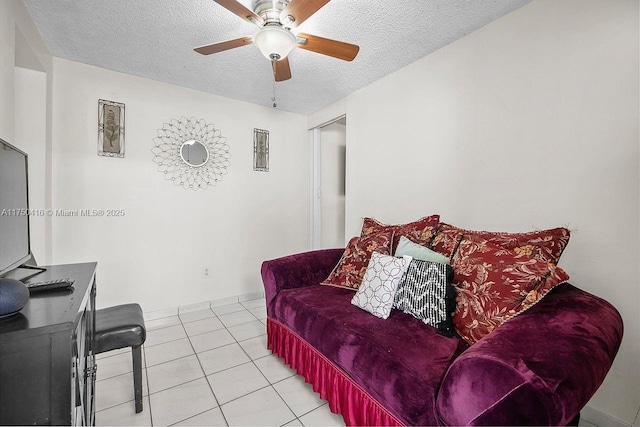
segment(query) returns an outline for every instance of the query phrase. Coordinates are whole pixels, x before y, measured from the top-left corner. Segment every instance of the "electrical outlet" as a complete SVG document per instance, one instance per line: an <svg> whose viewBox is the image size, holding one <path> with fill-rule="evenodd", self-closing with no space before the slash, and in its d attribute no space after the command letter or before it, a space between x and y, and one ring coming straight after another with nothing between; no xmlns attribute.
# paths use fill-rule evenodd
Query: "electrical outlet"
<svg viewBox="0 0 640 427"><path fill-rule="evenodd" d="M202 278L205 279L209 278L210 277L210 273L209 268L205 267L204 267L202 271Z"/></svg>

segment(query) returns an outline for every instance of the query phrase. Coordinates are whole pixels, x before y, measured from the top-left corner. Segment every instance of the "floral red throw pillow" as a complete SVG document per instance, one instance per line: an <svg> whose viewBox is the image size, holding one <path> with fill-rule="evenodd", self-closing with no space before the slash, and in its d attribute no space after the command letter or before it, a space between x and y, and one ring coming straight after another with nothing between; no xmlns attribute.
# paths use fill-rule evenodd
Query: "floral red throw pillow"
<svg viewBox="0 0 640 427"><path fill-rule="evenodd" d="M453 284L456 294L456 310L453 317L454 324L459 335L470 344L473 344L509 319L523 312L538 302L554 287L568 280L570 276L553 263L529 257L527 254L491 245L486 242L476 242L469 240L462 240L455 254L452 263L455 273Z"/></svg>
<svg viewBox="0 0 640 427"><path fill-rule="evenodd" d="M431 215L410 223L390 225L383 224L372 218L368 217L364 218L363 225L361 233L361 237L363 237L390 231L394 233L393 252L394 252L402 235L414 242L424 246L428 246L434 234L436 228L439 222L439 215Z"/></svg>
<svg viewBox="0 0 640 427"><path fill-rule="evenodd" d="M569 242L570 234L569 230L563 227L551 229L521 233L494 232L466 230L441 222L431 243L431 249L451 258L461 239L472 239L478 241L484 240L490 244L507 249L513 250L524 255L557 264L563 251Z"/></svg>
<svg viewBox="0 0 640 427"><path fill-rule="evenodd" d="M347 288L355 291L359 288L370 260L371 255L374 251L386 255L391 255L391 246L393 238L393 232L389 231L365 237L353 237L348 243L344 253L336 266L325 281L320 284Z"/></svg>

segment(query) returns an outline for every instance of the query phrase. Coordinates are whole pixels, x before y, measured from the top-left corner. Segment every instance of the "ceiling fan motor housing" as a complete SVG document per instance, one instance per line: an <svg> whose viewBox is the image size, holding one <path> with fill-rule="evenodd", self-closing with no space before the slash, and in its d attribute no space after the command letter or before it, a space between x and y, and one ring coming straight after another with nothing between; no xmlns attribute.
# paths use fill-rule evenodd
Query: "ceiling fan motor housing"
<svg viewBox="0 0 640 427"><path fill-rule="evenodd" d="M282 12L285 8L290 2L290 0L252 0L252 7L255 13L263 19L266 24L272 24L274 23L279 25L282 24L280 20L280 16Z"/></svg>

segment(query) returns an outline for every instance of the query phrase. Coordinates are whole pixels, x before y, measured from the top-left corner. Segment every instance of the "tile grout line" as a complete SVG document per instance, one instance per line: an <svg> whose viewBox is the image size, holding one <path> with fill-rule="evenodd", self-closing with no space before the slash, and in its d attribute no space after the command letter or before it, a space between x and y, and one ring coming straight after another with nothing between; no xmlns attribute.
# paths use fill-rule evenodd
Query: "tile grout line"
<svg viewBox="0 0 640 427"><path fill-rule="evenodd" d="M253 393L264 389L270 387L287 379L292 378L290 377L283 379L272 384L267 380L268 384L265 386L259 388L243 395L230 400L222 404L218 404L218 406L213 408L207 409L207 410L189 417L185 419L189 419L195 416L208 411L212 409L219 408L222 406L246 396ZM197 381L203 378L207 379L207 374L206 376L187 381L183 383L175 385L165 389L152 393L155 394L176 388L185 384ZM218 371L214 373L209 375L212 375L232 369L244 365L248 365L253 361L249 361L242 364L238 365ZM183 420L175 422L178 423L185 421ZM261 358L260 359L270 356L268 355ZM218 402L217 397L216 398L216 402ZM322 405L319 406L324 406L326 403ZM213 393L213 394L215 398L215 393ZM259 372L261 370L258 368ZM123 403L128 403L127 401ZM190 356L185 356L188 357ZM154 365L157 366L159 365ZM106 408L109 409L111 408ZM316 409L318 408L313 408Z"/></svg>
<svg viewBox="0 0 640 427"><path fill-rule="evenodd" d="M149 403L151 400L151 394L155 394L168 390L193 382L200 380L202 377L201 377L172 386L165 389L156 391L152 393L149 387L149 376L147 370L147 383L149 394ZM202 371L204 378L206 379L206 375L195 350L192 345L190 340L188 340L191 347L194 352L193 355L189 355L154 365L153 367L192 356L195 356ZM189 338L188 334L181 320L180 319L180 324L185 334L187 339ZM181 339L167 341L166 343L156 344L159 345L174 342L185 338L179 338ZM212 389L212 393L214 396L214 398L218 404L218 402ZM145 353L145 370L146 368L146 351ZM153 418L151 421L151 427L153 427ZM180 420L173 424L175 424L185 420ZM177 325L171 325L174 326L179 326ZM185 419L192 418L189 417ZM152 415L152 412L149 413Z"/></svg>
<svg viewBox="0 0 640 427"><path fill-rule="evenodd" d="M216 407L219 408L225 422L228 427L229 424L222 410L220 402L217 397L210 383L201 361L191 341L191 338L187 332L185 327L185 332L187 335L188 340L191 347L201 369L203 373L204 377L217 405ZM222 322L211 308L209 309L213 314L216 319L222 324ZM183 327L184 329L184 323L182 323L182 319L178 316ZM208 410L215 409L216 408L211 408ZM188 419L193 417L189 417Z"/></svg>
<svg viewBox="0 0 640 427"><path fill-rule="evenodd" d="M300 418L314 411L323 406L328 405L328 401L321 398L319 398L325 402L319 406L312 409L299 416L295 413L286 401L274 386L275 385L283 382L299 374L295 373L291 376L272 383L266 376L264 377L285 404L294 415L295 417L294 419L282 424L283 426L291 422L296 420L304 426ZM270 353L272 354L254 360L250 358L252 363L256 366L261 373L263 372L259 368L255 363L255 361L274 354L275 353ZM248 311L255 317L258 318L249 308L240 303ZM262 318L257 320L262 323ZM259 307L255 307L254 309L261 308ZM314 391L314 393L319 394Z"/></svg>
<svg viewBox="0 0 640 427"><path fill-rule="evenodd" d="M224 347L233 344L238 344L245 354L249 356L242 346L241 343L261 336L247 338L239 341L229 330L229 328L221 321L219 317L229 314L249 312L252 317L256 319L241 323L232 327L238 326L256 321L262 321L257 316L241 303L237 303L243 308L237 311L218 315L211 308L207 309L212 312L213 316L193 320L184 322L180 316L176 315L179 323L171 324L151 330L150 332L164 329L180 325L186 336L180 338L164 342L149 346L145 344L143 346L143 359L146 378L148 407L151 425L153 426L153 412L151 402L151 395L164 391L201 379L202 377L160 390L151 393L149 375L149 368L157 366L194 355L196 356L204 377L207 381L216 402L217 406L200 413L190 416L184 420L191 418L200 414L216 408L221 408L221 405L212 389L198 355L191 341L191 336L186 332L185 323L191 323L209 318L215 318L222 324L222 328L193 335L194 337L207 333L224 330L233 338L234 342L228 344L223 346L213 348L211 350ZM150 366L148 364L146 357L147 349L156 347L160 345L174 343L183 339L188 338L193 354L180 357ZM102 412L133 401L135 404L135 395L134 399L116 404L102 409L97 412ZM104 381L122 376L133 374L131 370L123 373L106 378L99 380ZM119 353L107 356L100 359L109 359L113 357L122 356L127 354L127 352L119 352ZM264 388L271 386L271 382L267 379L268 385L254 391L258 391ZM222 415L226 423L228 423L224 414L221 410ZM258 360L269 356L266 355L255 359ZM234 368L232 367L217 372L222 372ZM254 362L250 356L249 361L245 363ZM263 376L264 376L260 370L254 363L254 365ZM230 401L236 400L247 395L244 395Z"/></svg>
<svg viewBox="0 0 640 427"><path fill-rule="evenodd" d="M177 421L170 426L172 426L190 419L209 411L220 407L219 402L208 381L207 376L197 355L189 339L189 342L194 352L193 354L198 362L202 371L204 376L179 384L173 386L163 390L158 391L156 393L168 390L193 382L197 381L203 378L206 380L209 387L216 402L216 406L208 409L199 413L192 415L182 420ZM193 355L187 355L173 360L177 360L188 357ZM223 417L228 427L228 424L223 413ZM171 361L169 361L162 363L167 363ZM160 364L153 366L158 366L162 364Z"/></svg>
<svg viewBox="0 0 640 427"><path fill-rule="evenodd" d="M184 422L201 415L214 409L219 409L219 406L215 408L211 408L199 413L193 415L169 425L168 427L174 426L180 423ZM229 426L223 414L223 419L224 419L227 426L228 427ZM220 411L221 413L223 412L221 411Z"/></svg>
<svg viewBox="0 0 640 427"><path fill-rule="evenodd" d="M219 331L224 329L228 330L228 328L220 321L223 327L200 333L190 335L186 330L183 325L182 325L186 335L185 337L182 337L147 346L147 348L151 348L177 341L187 338L198 336L213 332ZM230 327L234 327L247 324L256 321L251 319L251 321L245 322L235 325ZM171 327L180 326L178 325L171 325ZM204 318L199 320L205 320ZM194 323L192 322L186 322L189 323ZM152 332L154 331L149 331ZM244 341L246 340L241 340ZM116 356L118 355L113 355Z"/></svg>
<svg viewBox="0 0 640 427"><path fill-rule="evenodd" d="M287 424L295 420L297 420L297 416L285 400L275 388L271 382L264 374L260 369L255 363L254 359L250 356L233 334L230 333L236 342L249 359L250 361L267 382L268 386L263 387L246 394L233 400L236 400L240 398L264 389L270 387L272 388L285 405L290 411L294 416L294 418L282 424L283 425ZM260 321L244 304L240 303L253 317ZM266 335L266 325L265 327L265 337ZM256 337L252 337L251 339Z"/></svg>
<svg viewBox="0 0 640 427"><path fill-rule="evenodd" d="M242 343L258 337L247 338L246 340L238 341L232 343L226 344L199 352L199 353L195 352L192 354L182 356L153 365L149 366L150 368L154 368L158 366L178 360L186 358L193 356L198 356L198 354L219 349L233 345ZM226 371L235 367L238 366L249 363L251 359L249 361L244 363L220 370L208 375L211 375ZM269 354L258 358L254 360L259 360L270 356ZM120 374L109 378L115 378L115 377L128 374L129 372L124 374ZM175 387L174 386L167 388L167 389Z"/></svg>
<svg viewBox="0 0 640 427"><path fill-rule="evenodd" d="M151 406L151 394L149 384L149 376L147 368L146 354L146 348L144 348L144 344L143 343L143 348L145 351L143 351L144 359L144 367L147 385L148 396L148 407L150 419L150 426L153 427L153 414ZM144 397L143 399L143 404L144 402Z"/></svg>
<svg viewBox="0 0 640 427"><path fill-rule="evenodd" d="M268 385L260 388L244 395L231 400L224 403L227 404L235 400L239 399L257 391L264 389L271 386L271 382L267 379L257 365L256 365L251 357L242 346L235 336L229 330L223 323L227 331L231 336L235 342L245 354L249 358L249 362L244 363L247 364L252 363L258 371L265 379ZM244 311L248 312L255 317L253 313L249 312L243 304L239 302L239 303L244 309ZM242 366L244 364L240 364L233 367L228 368L218 372L222 372L226 370L232 369L238 366ZM224 417L224 412L220 406L222 412ZM252 339L256 337L252 337L247 339ZM232 345L232 343L227 345ZM226 416L225 419L226 422ZM246 322L249 323L251 322ZM234 325L237 326L239 325ZM242 340L245 341L247 340Z"/></svg>
<svg viewBox="0 0 640 427"><path fill-rule="evenodd" d="M300 418L314 411L319 408L328 404L328 402L320 397L320 398L324 403L306 412L299 416L289 407L290 411L295 414L297 420L304 426ZM292 376L270 384L273 385L281 383L294 377L299 376L304 379L304 377L296 373ZM276 392L286 404L286 401L278 391L275 387L273 387ZM314 393L319 395L320 394L314 391L312 392ZM305 384L311 384L306 382L305 378Z"/></svg>
<svg viewBox="0 0 640 427"><path fill-rule="evenodd" d="M253 339L263 336L264 334L259 335L255 337L250 337L239 341L231 332L227 326L223 323L220 317L230 314L248 312L255 320L248 321L230 327L238 326L256 321L258 321L264 325L263 321L254 313L250 310L259 308L261 307L248 308L241 302L237 303L242 306L241 310L236 311L219 315L214 312L212 308L208 308L214 315L198 319L184 322L178 313L177 317L185 333L194 355L195 355L202 371L216 402L217 406L197 414L191 416L175 423L176 424L188 420L212 409L219 408L222 415L228 426L228 423L221 404L213 390L203 366L190 338L197 336L217 331L224 330L233 338L234 342L207 350L202 351L201 353L229 346L233 344L239 345L242 350L249 359L249 361L242 364L231 367L215 372L214 374L232 369L242 365L251 363L266 380L267 385L235 398L223 404L226 404L247 396L258 391L271 387L285 404L285 406L293 413L293 418L282 425L296 420L304 425L299 418L280 394L273 386L294 376L294 374L290 377L282 379L278 381L272 382L265 376L255 362L264 358L272 356L269 354L253 359L244 348L241 343ZM189 335L186 330L185 324L208 319L215 318L222 324L222 328L193 335ZM191 354L157 364L152 366L157 366L191 356ZM193 380L167 388L160 391L165 391L200 379L202 378L198 378ZM177 339L168 341L150 346L152 348L160 345L178 341L185 338L179 338ZM147 370L147 385L149 388L149 379L148 370L149 366L146 363L146 352L145 354L145 370ZM325 403L303 414L303 416L325 405ZM153 329L155 330L164 329L169 327L178 326L178 324L173 325L168 325L162 328ZM149 400L152 393L148 392ZM149 414L152 415L151 409Z"/></svg>
<svg viewBox="0 0 640 427"><path fill-rule="evenodd" d="M101 382L105 382L116 378L131 375L133 379L133 370L125 372L107 378L103 378L99 380L96 380L96 386ZM103 408L99 410L95 410L95 413L103 412L114 408L121 405L127 404L133 402L135 405L135 394L134 398L123 402L116 403L110 406ZM128 353L121 353L111 356L103 357L102 360L115 356L123 355ZM147 389L147 396L151 395L150 394L148 388ZM148 375L147 377L147 387L148 385ZM129 353L128 355L130 358L131 356ZM96 360L96 366L98 365ZM146 366L145 368L145 374L146 372ZM144 394L143 396L143 402L144 400Z"/></svg>
<svg viewBox="0 0 640 427"><path fill-rule="evenodd" d="M280 394L276 388L270 383L271 388L272 388L284 403L294 416L294 418L280 425L283 426L291 422L298 419L298 417L291 407L290 406L286 401Z"/></svg>
<svg viewBox="0 0 640 427"><path fill-rule="evenodd" d="M231 335L235 342L245 354L249 358L249 362L238 365L219 371L214 374L238 367L243 365L251 363L260 373L266 381L267 385L252 391L241 396L239 396L229 401L224 403L225 405L229 403L244 397L261 390L271 387L281 399L285 405L291 412L294 416L294 418L282 424L283 425L293 421L297 419L297 417L295 413L286 402L273 386L270 380L269 380L255 363L254 361L240 343L256 337L251 337L244 340L240 341L234 336L226 325L220 320L218 316L214 313L214 314L223 325L225 330ZM210 383L208 377L205 372L205 377L207 380L216 400L227 425L229 425L223 410L222 411L222 406L215 395L215 391L214 393ZM254 313L253 313L243 304L239 302L239 304L245 309L237 312L249 312L257 321L260 321ZM242 324L251 323L252 322L246 322ZM265 327L265 336L266 334L266 325ZM226 346L228 346L235 343L231 343ZM258 335L258 338L263 335ZM220 349L225 346L221 346ZM204 373L204 368L202 368L202 369ZM241 324L235 326L239 326ZM268 356L263 357L269 357ZM228 313L231 314L233 313ZM195 353L195 348L194 351ZM262 358L257 358L260 359Z"/></svg>
<svg viewBox="0 0 640 427"><path fill-rule="evenodd" d="M323 404L317 407L310 410L299 416L297 416L297 419L304 425L300 419L301 418L320 408L324 406L327 406L327 408L331 414L338 415L340 414L334 414L328 407L328 401L326 401L323 399L321 399L325 402Z"/></svg>
<svg viewBox="0 0 640 427"><path fill-rule="evenodd" d="M278 396L293 415L293 418L282 424L283 426L289 423L296 421L304 427L304 424L301 419L301 418L322 407L327 406L327 402L322 399L323 403L322 404L303 413L299 416L293 411L291 407L274 386L290 379L295 376L295 373L288 377L273 382L266 377L262 371L257 365L256 361L275 356L272 354L267 354L253 359L241 344L245 342L265 335L261 335L244 339L240 341L234 335L230 333L229 328L223 324L223 328L208 332L213 332L221 330L225 330L234 339L231 343L211 349L202 351L204 352L229 346L233 344L238 344L244 353L249 358L248 362L228 368L222 370L214 373L215 374L239 367L243 365L249 365L250 361L259 372L266 379L267 385L264 386L230 400L223 405L230 403L267 388L272 387ZM188 340L194 355L196 356L203 373L214 396L217 406L209 408L203 411L176 422L170 425L175 425L193 418L218 408L226 424L230 425L222 409L222 404L218 399L211 385L198 356L198 354L192 344L190 335L186 333L186 337ZM144 355L144 368L147 375L146 381L148 390L150 390L149 385L149 375L148 370L150 367L147 363L145 350ZM153 426L153 412L151 402L151 394L149 391L148 396L148 402L151 426ZM161 390L164 391L202 379L202 377ZM154 365L155 366L191 356L192 355L184 356ZM251 312L249 308L243 306L245 311L249 311L256 319L262 323L262 320L257 318L256 314ZM177 340L171 340L164 343L156 344L159 345L178 341L185 338L181 338ZM220 318L214 312L212 318ZM180 318L181 325L185 330L184 324ZM127 372L119 375L119 376L126 375L131 372ZM117 356L116 354L112 356L107 356L107 358ZM197 319L201 321L205 319ZM112 408L104 408L104 410ZM197 336L202 334L197 334ZM152 394L160 392L159 391Z"/></svg>
<svg viewBox="0 0 640 427"><path fill-rule="evenodd" d="M203 311L208 310L212 311L214 316L218 318L225 328L227 328L219 317L242 312L248 312L257 320L261 322L263 320L258 318L255 314L250 311L252 310L245 307L240 303L236 303L244 307L240 310L231 312L220 315L216 314L212 308L200 310L198 311ZM193 320L185 322L181 319L179 315L169 317L177 317L180 324L184 327L184 323L193 323L198 321L205 320L212 317L207 317L200 319ZM172 327L179 326L179 324L171 324L159 327L146 331L149 332L153 332L159 330L166 329ZM149 346L147 347L151 347L177 340L170 340L165 342ZM243 322L239 324L230 327L233 327L252 322L253 320L247 322ZM202 334L196 334L193 336L200 335ZM159 320L158 318L153 320Z"/></svg>

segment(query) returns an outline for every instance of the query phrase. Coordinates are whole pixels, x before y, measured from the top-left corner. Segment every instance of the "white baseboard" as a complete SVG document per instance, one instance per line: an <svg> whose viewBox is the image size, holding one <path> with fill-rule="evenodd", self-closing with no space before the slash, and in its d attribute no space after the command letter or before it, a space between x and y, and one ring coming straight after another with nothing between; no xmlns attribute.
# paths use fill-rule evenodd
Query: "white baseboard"
<svg viewBox="0 0 640 427"><path fill-rule="evenodd" d="M174 316L178 316L178 307L174 307L176 308L172 308L148 312L143 312L143 317L145 321L149 321L167 317Z"/></svg>
<svg viewBox="0 0 640 427"><path fill-rule="evenodd" d="M265 293L261 292L254 292L256 293L251 293L238 296L238 302L242 302L249 301L255 299L263 298Z"/></svg>
<svg viewBox="0 0 640 427"><path fill-rule="evenodd" d="M148 321L166 317L175 316L179 314L208 309L214 307L221 307L219 306L234 304L264 297L264 293L260 292L249 293L226 298L207 301L199 303L149 312L143 313L144 319Z"/></svg>
<svg viewBox="0 0 640 427"><path fill-rule="evenodd" d="M182 306L178 307L178 311L180 315L181 314L197 311L209 309L211 308L211 304L207 301L208 302L204 302Z"/></svg>
<svg viewBox="0 0 640 427"><path fill-rule="evenodd" d="M594 408L586 406L580 411L581 420L584 420L592 424L603 427L605 426L610 427L630 427L633 425Z"/></svg>
<svg viewBox="0 0 640 427"><path fill-rule="evenodd" d="M234 297L230 297L221 299L213 300L209 303L211 303L211 307L219 307L221 306L234 304L239 302L239 298L240 297L236 296Z"/></svg>

